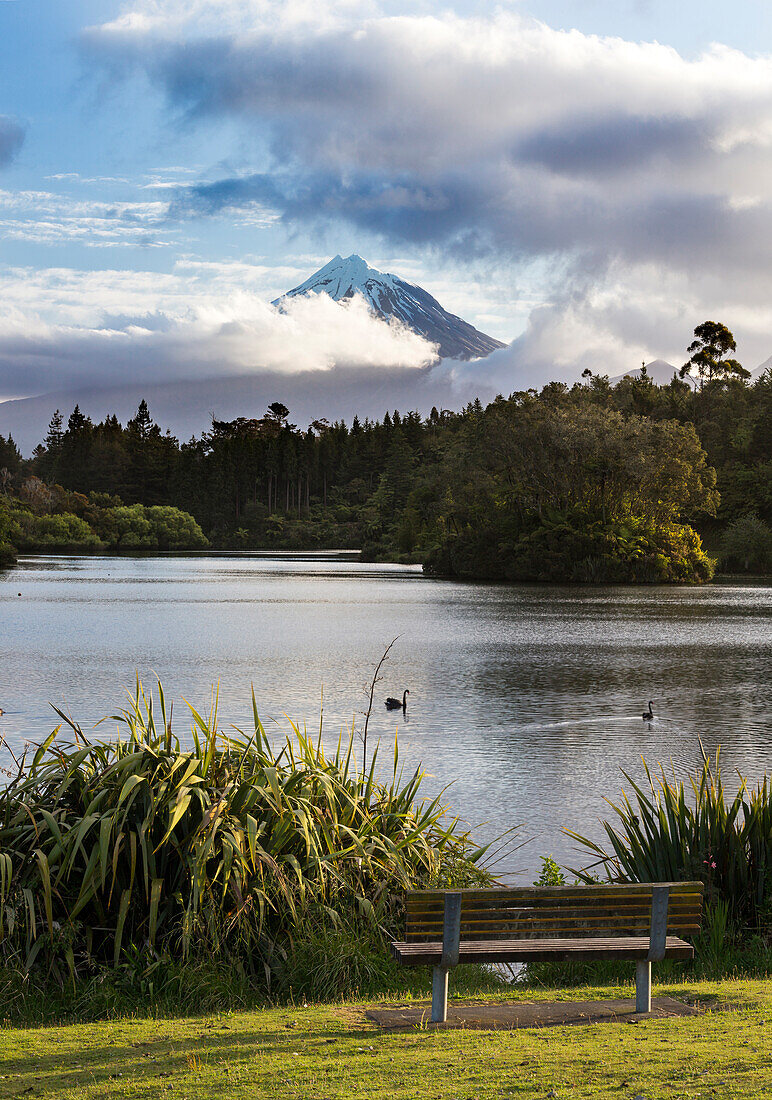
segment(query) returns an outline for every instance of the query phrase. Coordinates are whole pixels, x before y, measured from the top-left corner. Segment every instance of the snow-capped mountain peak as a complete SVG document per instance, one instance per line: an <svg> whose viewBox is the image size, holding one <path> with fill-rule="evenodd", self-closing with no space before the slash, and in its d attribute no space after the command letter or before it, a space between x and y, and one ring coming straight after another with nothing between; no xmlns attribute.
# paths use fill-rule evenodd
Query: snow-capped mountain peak
<svg viewBox="0 0 772 1100"><path fill-rule="evenodd" d="M428 292L389 273L383 273L369 266L357 253L345 258L337 255L309 278L272 303L280 307L286 298L313 293L325 293L335 300L340 301L360 294L375 313L386 319L396 317L416 332L438 345L440 356L467 360L485 356L496 348L505 346L501 342L481 332L462 319L446 311Z"/></svg>

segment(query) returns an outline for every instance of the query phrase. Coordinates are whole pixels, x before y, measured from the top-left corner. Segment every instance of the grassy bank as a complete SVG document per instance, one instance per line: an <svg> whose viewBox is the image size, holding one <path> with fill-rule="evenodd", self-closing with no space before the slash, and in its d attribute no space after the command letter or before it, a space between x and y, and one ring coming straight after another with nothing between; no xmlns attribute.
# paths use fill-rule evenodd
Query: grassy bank
<svg viewBox="0 0 772 1100"><path fill-rule="evenodd" d="M772 1084L769 1031L772 1020L772 988L769 983L728 981L719 983L685 983L657 986L654 995L671 995L702 1004L704 1012L695 1017L644 1020L636 1024L611 1023L502 1032L417 1030L385 1034L365 1017L366 1005L346 1003L317 1007L294 1006L225 1015L117 1021L92 1025L0 1031L0 1098L27 1096L73 1100L163 1096L183 1100L259 1097L298 1100L390 1097L394 1100L480 1100L502 1097L670 1098L675 1097L766 1097ZM628 988L606 987L567 992L556 990L515 995L528 1000L591 999L631 995Z"/></svg>

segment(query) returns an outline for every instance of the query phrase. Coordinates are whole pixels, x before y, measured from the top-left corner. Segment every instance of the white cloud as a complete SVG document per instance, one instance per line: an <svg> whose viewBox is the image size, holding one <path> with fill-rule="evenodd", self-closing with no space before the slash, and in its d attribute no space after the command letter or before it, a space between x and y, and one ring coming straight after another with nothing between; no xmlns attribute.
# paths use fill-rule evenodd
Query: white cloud
<svg viewBox="0 0 772 1100"><path fill-rule="evenodd" d="M12 270L0 278L0 294L6 308L0 321L0 397L5 398L71 386L99 388L127 378L133 381L213 377L263 371L290 373L343 366L416 370L436 360L434 346L396 322L387 324L371 315L361 297L341 305L324 296L293 299L283 313L243 287L249 282L247 264L212 272L191 263L172 276L148 272L50 270L39 272ZM255 282L266 276L258 269Z"/></svg>
<svg viewBox="0 0 772 1100"><path fill-rule="evenodd" d="M194 29L199 33L242 33L260 27L266 29L279 27L296 29L306 27L313 29L333 26L350 16L360 18L366 14L375 14L379 6L366 0L140 0L128 4L122 13L99 28L106 33L155 34L172 35L184 33Z"/></svg>
<svg viewBox="0 0 772 1100"><path fill-rule="evenodd" d="M706 318L728 320L738 340L738 358L752 370L772 352L772 302L763 286L746 293L744 286L728 287L719 279L697 277L690 283L654 264L634 266L613 265L601 280L568 276L563 291L550 300L532 308L524 331L510 346L493 352L483 363L443 361L438 370L464 393L477 377L498 392L505 394L534 387L538 389L550 381L578 382L584 369L613 378L658 357L680 366L685 360L695 324Z"/></svg>
<svg viewBox="0 0 772 1100"><path fill-rule="evenodd" d="M77 242L89 247L128 246L137 245L158 247L168 243L175 230L167 222L168 204L160 201L85 201L72 196L44 191L7 191L0 191L0 234L7 239L49 244Z"/></svg>

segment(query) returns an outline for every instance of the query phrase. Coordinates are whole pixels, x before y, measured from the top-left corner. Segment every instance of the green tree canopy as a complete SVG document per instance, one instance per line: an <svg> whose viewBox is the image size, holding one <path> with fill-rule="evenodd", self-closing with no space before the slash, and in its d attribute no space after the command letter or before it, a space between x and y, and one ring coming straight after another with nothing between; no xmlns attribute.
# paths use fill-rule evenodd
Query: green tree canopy
<svg viewBox="0 0 772 1100"><path fill-rule="evenodd" d="M685 377L695 368L702 384L731 377L746 379L750 377L750 372L741 366L737 360L729 357L728 353L736 351L736 342L730 330L723 323L712 321L705 321L694 329L694 340L687 349L690 357L680 370L681 378Z"/></svg>

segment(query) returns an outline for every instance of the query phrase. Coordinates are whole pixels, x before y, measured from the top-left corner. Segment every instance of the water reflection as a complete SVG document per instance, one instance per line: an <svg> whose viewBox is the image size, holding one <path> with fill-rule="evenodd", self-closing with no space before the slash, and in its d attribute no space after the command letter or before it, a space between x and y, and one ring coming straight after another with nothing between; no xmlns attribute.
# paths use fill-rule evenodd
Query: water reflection
<svg viewBox="0 0 772 1100"><path fill-rule="evenodd" d="M370 565L339 555L209 555L180 557L33 557L0 578L0 705L5 711L0 727L13 745L42 738L54 724L49 701L64 707L86 727L118 707L123 686L157 673L174 696L206 707L212 684L219 681L222 720L246 728L250 719L249 686L253 682L266 727L286 726L286 714L316 729L323 687L325 727L330 744L367 706L363 689L389 640L401 636L384 671L370 733L389 742L398 726L403 758L407 766L424 761L434 789L453 781L450 802L462 815L498 831L522 820L535 840L514 862L534 866L543 852L570 860L571 852L559 829L563 823L598 835L597 819L620 788L620 767L640 774L640 756L663 761L681 775L699 763L699 738L711 754L721 744L725 765L758 776L770 766L771 588L761 584L684 588L561 588L458 585L424 578L416 567ZM408 716L386 711L381 699L400 695L410 687ZM655 721L646 724L640 717L648 699L654 700Z"/></svg>

